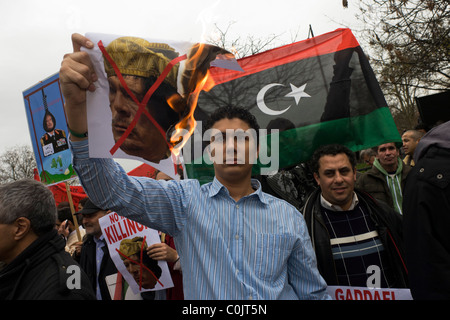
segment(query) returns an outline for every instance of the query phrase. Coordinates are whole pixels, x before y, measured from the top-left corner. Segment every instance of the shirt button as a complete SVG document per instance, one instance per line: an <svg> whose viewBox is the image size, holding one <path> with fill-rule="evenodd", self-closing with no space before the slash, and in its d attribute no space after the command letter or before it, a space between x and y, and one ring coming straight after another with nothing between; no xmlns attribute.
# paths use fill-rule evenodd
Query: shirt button
<svg viewBox="0 0 450 320"><path fill-rule="evenodd" d="M251 295L247 298L250 300L253 300L253 297Z"/></svg>
<svg viewBox="0 0 450 320"><path fill-rule="evenodd" d="M236 205L236 208L239 209L239 205Z"/></svg>
<svg viewBox="0 0 450 320"><path fill-rule="evenodd" d="M238 240L239 239L239 235L235 235L235 239Z"/></svg>

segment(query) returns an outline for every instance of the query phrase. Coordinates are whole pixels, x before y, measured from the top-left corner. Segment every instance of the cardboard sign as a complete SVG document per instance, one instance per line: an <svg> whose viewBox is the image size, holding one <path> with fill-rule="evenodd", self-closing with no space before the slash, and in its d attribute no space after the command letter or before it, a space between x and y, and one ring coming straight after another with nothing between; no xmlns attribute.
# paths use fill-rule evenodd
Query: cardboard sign
<svg viewBox="0 0 450 320"><path fill-rule="evenodd" d="M72 155L69 148L68 137L68 131L64 108L64 99L60 89L59 78L59 74L57 73L44 80L28 89L23 92L25 107L32 143L40 179L43 183L50 185L68 180L77 177L72 167Z"/></svg>
<svg viewBox="0 0 450 320"><path fill-rule="evenodd" d="M157 231L136 222L120 216L116 212L112 212L107 215L99 219L101 229L109 250L111 258L119 271L127 282L132 290L135 294L146 291L152 291L166 289L174 286L166 261L156 261L147 256L146 248L153 244L161 242Z"/></svg>

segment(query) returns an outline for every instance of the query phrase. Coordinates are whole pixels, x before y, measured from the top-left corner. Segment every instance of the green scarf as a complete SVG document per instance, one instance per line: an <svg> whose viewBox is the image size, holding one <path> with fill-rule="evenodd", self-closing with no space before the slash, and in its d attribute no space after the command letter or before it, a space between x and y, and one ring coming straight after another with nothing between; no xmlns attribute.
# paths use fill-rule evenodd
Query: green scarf
<svg viewBox="0 0 450 320"><path fill-rule="evenodd" d="M402 214L402 197L401 182L403 166L403 161L399 158L397 158L398 162L398 166L396 171L393 176L386 172L386 171L381 165L378 159L375 159L373 164L379 171L385 175L387 184L391 193L392 198L395 210L401 214Z"/></svg>

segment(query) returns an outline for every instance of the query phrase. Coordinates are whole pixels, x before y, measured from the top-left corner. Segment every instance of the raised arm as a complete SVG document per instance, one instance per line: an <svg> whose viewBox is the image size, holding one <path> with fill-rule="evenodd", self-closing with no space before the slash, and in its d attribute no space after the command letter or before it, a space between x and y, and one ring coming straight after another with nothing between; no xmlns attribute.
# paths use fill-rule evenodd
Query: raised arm
<svg viewBox="0 0 450 320"><path fill-rule="evenodd" d="M186 219L185 209L191 199L190 192L198 186L198 182L194 180L185 180L181 182L173 181L159 181L146 177L138 177L128 176L121 166L112 159L99 159L89 158L88 141L71 141L71 148L73 155L73 166L79 177L83 187L90 199L100 208L112 210L123 216L154 229L163 231L173 236L182 229Z"/></svg>
<svg viewBox="0 0 450 320"><path fill-rule="evenodd" d="M92 64L87 52L81 51L82 46L90 50L94 47L93 43L87 38L79 34L72 34L73 52L65 55L60 68L60 79L61 89L65 99L65 110L69 127L71 132L71 140L76 141L86 139L83 134L87 132L86 101L86 91L95 91L95 87L94 82L98 80Z"/></svg>
<svg viewBox="0 0 450 320"><path fill-rule="evenodd" d="M188 198L185 193L182 185L175 182L171 183L159 182L152 179L141 177L130 177L113 159L90 159L89 154L89 148L87 138L82 135L88 131L86 105L86 97L87 91L95 91L94 83L97 79L93 65L87 52L80 49L84 47L90 49L94 47L93 43L85 37L79 34L72 35L73 53L66 54L61 65L60 74L61 89L65 99L65 109L70 130L71 150L73 154L73 166L79 177L84 189L93 202L101 208L113 210L122 215L148 226L172 234L176 233L184 223L183 207Z"/></svg>

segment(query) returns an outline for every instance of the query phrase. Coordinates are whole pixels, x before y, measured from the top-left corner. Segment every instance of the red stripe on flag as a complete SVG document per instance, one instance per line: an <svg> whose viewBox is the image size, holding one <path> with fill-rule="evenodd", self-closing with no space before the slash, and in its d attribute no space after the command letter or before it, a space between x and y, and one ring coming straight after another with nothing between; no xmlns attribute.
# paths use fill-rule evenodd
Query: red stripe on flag
<svg viewBox="0 0 450 320"><path fill-rule="evenodd" d="M245 76L288 63L317 56L331 53L349 48L359 47L359 44L350 29L337 29L337 30L309 39L280 47L257 54L237 60L239 64L244 70L243 72L213 67L210 70L210 77L208 82L205 87L217 85L226 82Z"/></svg>

